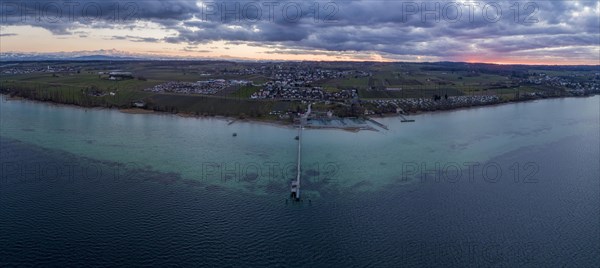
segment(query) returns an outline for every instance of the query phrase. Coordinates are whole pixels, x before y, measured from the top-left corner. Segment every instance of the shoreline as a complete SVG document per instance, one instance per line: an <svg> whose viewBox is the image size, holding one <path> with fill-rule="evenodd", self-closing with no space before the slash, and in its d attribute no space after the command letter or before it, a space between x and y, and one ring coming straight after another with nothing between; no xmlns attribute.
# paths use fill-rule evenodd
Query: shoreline
<svg viewBox="0 0 600 268"><path fill-rule="evenodd" d="M156 111L144 109L138 108L125 108L117 110L122 113L133 114L152 114Z"/></svg>
<svg viewBox="0 0 600 268"><path fill-rule="evenodd" d="M139 108L110 108L97 106L91 107L82 106L74 104L63 103L47 100L39 100L18 96L12 96L2 93L0 97L4 101L31 101L56 106L61 106L72 107L80 109L114 110L126 114L153 115L168 115L177 116L185 118L204 119L213 119L222 120L226 122L230 125L240 122L245 123L256 123L279 127L290 128L297 128L293 123L280 121L276 120L256 118L239 118L221 115L214 115L210 116L204 115L199 115L182 112L175 113ZM443 113L481 108L492 107L504 105L530 102L549 99L578 98L586 98L600 95L598 92L590 95L580 96L562 96L504 101L496 103L460 107L434 110L418 110L414 112L405 114L400 114L394 113L370 115L369 118L392 118L402 116L408 116ZM359 132L363 130L373 130L371 129L365 129L358 127L350 127L346 128L342 127L312 126L308 125L304 128L311 129L321 129L340 130L354 132Z"/></svg>
<svg viewBox="0 0 600 268"><path fill-rule="evenodd" d="M574 98L586 98L595 96L600 95L600 93L591 94L582 96L560 96L541 98L536 98L516 100L511 100L488 104L480 105L466 106L453 108L433 110L419 110L411 113L403 114L392 113L386 114L381 114L371 115L372 118L382 118L399 117L400 115L405 116L423 115L430 114L442 113L474 109L483 108L493 107L512 104L525 103L537 101L542 100L559 99Z"/></svg>
<svg viewBox="0 0 600 268"><path fill-rule="evenodd" d="M224 121L231 125L235 123L257 123L279 127L288 127L295 128L294 124L284 122L265 119L251 118L246 118L242 119L235 117L220 115L197 115L183 112L175 113L139 108L110 108L97 106L89 107L66 103L33 99L19 96L11 96L0 92L0 97L1 101L22 101L31 102L53 106L61 106L85 110L89 109L98 110L111 110L126 114L137 115L159 115L176 116L184 118L199 119L215 119Z"/></svg>

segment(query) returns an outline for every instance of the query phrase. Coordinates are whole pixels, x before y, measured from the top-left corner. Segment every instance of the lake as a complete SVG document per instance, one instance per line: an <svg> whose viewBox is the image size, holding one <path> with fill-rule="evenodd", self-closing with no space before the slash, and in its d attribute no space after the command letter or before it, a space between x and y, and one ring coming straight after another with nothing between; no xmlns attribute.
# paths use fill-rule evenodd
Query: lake
<svg viewBox="0 0 600 268"><path fill-rule="evenodd" d="M296 176L297 129L263 123L235 122L214 118L189 118L166 114L128 114L106 109L88 109L4 98L0 104L0 154L2 167L0 181L0 266L30 265L113 266L118 265L251 266L326 267L337 266L414 267L549 266L598 267L600 256L600 96L553 99L409 116L415 123L402 123L395 117L376 119L390 130L351 132L336 130L305 129L303 133L303 203L288 202L290 180Z"/></svg>

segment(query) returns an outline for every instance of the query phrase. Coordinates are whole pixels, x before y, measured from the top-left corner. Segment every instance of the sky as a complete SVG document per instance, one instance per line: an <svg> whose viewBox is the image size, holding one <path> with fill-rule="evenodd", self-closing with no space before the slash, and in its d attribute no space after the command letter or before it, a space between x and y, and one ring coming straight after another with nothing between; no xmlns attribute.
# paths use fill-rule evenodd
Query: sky
<svg viewBox="0 0 600 268"><path fill-rule="evenodd" d="M100 54L126 56L169 57L191 59L387 61L452 61L509 64L600 64L600 1L419 1L369 0L320 1L236 1L232 0L200 1L177 0L173 1L141 0L117 1L108 0L98 1L14 1L9 0L1 2L0 53L54 53L62 55L85 55Z"/></svg>

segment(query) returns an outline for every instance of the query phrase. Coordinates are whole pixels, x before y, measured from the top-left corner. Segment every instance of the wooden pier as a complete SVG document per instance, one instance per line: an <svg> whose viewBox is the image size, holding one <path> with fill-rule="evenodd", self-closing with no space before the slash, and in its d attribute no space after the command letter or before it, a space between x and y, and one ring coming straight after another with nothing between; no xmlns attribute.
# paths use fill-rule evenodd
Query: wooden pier
<svg viewBox="0 0 600 268"><path fill-rule="evenodd" d="M290 196L292 200L296 201L300 201L300 192L301 170L301 160L302 138L302 128L303 130L302 123L299 127L298 132L298 140L297 161L297 175L295 180L292 180L291 185L291 194Z"/></svg>
<svg viewBox="0 0 600 268"><path fill-rule="evenodd" d="M300 196L301 168L302 136L303 128L311 112L311 104L309 104L307 112L301 116L300 123L298 130L298 139L297 162L297 174L296 179L291 181L291 192L290 196L293 201L300 201L301 194Z"/></svg>

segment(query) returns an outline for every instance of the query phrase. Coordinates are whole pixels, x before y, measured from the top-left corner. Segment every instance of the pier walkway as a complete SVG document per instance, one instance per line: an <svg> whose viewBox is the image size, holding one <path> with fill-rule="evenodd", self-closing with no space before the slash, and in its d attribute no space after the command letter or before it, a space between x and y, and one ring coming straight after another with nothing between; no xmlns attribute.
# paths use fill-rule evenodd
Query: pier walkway
<svg viewBox="0 0 600 268"><path fill-rule="evenodd" d="M301 116L300 123L298 131L298 139L297 162L297 175L295 180L291 184L291 198L296 201L300 201L300 196L301 168L302 136L303 128L311 112L311 104L309 104L307 112Z"/></svg>

